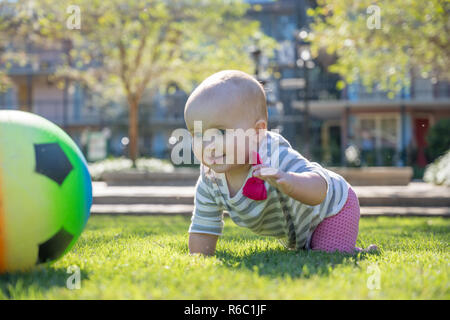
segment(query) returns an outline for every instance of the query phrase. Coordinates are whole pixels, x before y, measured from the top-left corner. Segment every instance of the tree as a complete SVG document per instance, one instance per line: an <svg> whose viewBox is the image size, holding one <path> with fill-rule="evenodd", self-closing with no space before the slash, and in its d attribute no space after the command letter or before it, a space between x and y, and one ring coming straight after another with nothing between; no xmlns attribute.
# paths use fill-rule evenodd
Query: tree
<svg viewBox="0 0 450 320"><path fill-rule="evenodd" d="M432 0L428 1L414 0L392 0L375 2L371 0L349 1L343 0L329 1L319 0L317 8L308 10L308 14L314 17L314 21L311 26L312 53L316 56L321 52L337 56L337 62L330 67L330 71L340 74L343 79L338 85L342 88L344 84L359 81L368 89L377 84L380 89L389 91L391 96L405 86L409 86L411 72L418 73L425 77L432 77L435 81L450 78L450 71L448 67L450 63L450 45L448 39L450 28L449 20L450 0Z"/></svg>
<svg viewBox="0 0 450 320"><path fill-rule="evenodd" d="M81 30L66 30L65 37L71 40L72 46L68 63L59 73L86 82L93 91L98 92L105 96L125 96L129 110L129 147L130 157L134 163L138 155L138 114L139 104L145 91L150 91L173 81L186 91L192 90L193 85L212 73L224 69L240 69L251 73L251 60L247 51L251 40L259 31L259 23L243 18L248 6L240 0L170 0L126 0L78 0L77 4L81 10ZM46 0L56 19L62 17L67 18L66 9L70 1ZM275 46L275 42L263 35L262 43L269 55Z"/></svg>
<svg viewBox="0 0 450 320"><path fill-rule="evenodd" d="M428 155L430 163L450 150L450 118L444 118L437 121L428 131L426 137L427 146L426 151Z"/></svg>
<svg viewBox="0 0 450 320"><path fill-rule="evenodd" d="M0 92L3 92L11 86L12 80L9 75L9 71L14 64L22 67L38 58L27 50L31 44L38 43L42 40L41 36L41 29L35 14L36 4L32 1L19 0L15 1L0 1Z"/></svg>

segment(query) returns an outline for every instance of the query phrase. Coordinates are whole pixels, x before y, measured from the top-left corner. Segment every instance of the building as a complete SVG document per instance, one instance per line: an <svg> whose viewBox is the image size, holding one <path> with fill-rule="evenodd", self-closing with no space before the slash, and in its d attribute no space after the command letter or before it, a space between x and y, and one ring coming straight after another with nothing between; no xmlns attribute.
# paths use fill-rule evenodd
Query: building
<svg viewBox="0 0 450 320"><path fill-rule="evenodd" d="M379 91L367 92L364 87L354 83L343 90L336 90L336 84L340 77L327 72L327 66L332 62L315 59L308 69L308 61L299 68L295 61L300 58L301 53L298 49L304 45L295 34L308 29L309 17L305 14L309 2L302 0L290 0L268 1L248 0L254 7L248 14L252 17L261 21L263 31L276 39L281 45L281 50L277 54L274 68L280 76L275 81L279 99L285 116L281 121L284 135L302 152L307 146L301 136L307 136L303 128L308 127L310 153L308 157L325 165L340 165L401 166L410 165L422 168L428 163L425 152L427 130L442 118L450 118L450 83L440 83L432 79L422 78L419 74L412 75L411 87L405 89L393 99L389 99L386 93ZM286 79L295 80L301 84L297 90L283 89L283 83ZM348 159L346 152L351 145L360 155L355 159Z"/></svg>
<svg viewBox="0 0 450 320"><path fill-rule="evenodd" d="M393 99L388 99L385 94L378 92L368 94L362 88L352 85L345 90L340 100L316 100L310 102L310 112L312 116L322 120L321 133L321 146L325 153L323 158L327 159L331 158L330 144L340 142L340 147L341 162L348 162L345 158L345 148L351 145L355 146L360 152L361 158L356 164L360 165L395 166L414 165L424 168L428 162L425 152L427 130L442 118L450 118L450 87L448 83L433 84L430 79L414 78L408 95L400 95ZM303 103L298 101L294 102L294 107L303 110Z"/></svg>
<svg viewBox="0 0 450 320"><path fill-rule="evenodd" d="M300 31L308 29L309 21L306 12L309 2L305 0L246 0L251 6L247 16L261 22L262 31L279 42L280 47L273 60L256 56L255 50L256 74L265 83L269 108L269 128L278 128L299 151L310 159L329 166L350 165L402 166L409 165L424 167L428 161L424 152L426 132L439 118L450 117L450 92L448 83L440 83L417 76L413 77L411 86L393 99L388 99L386 93L376 91L369 93L361 86L354 84L343 90L335 89L339 76L327 72L327 67L331 62L323 58L312 61L306 57L304 62L300 50L308 46L298 38ZM51 77L60 62L60 54L67 49L67 43L59 43L46 48L29 47L29 51L40 58L24 66L15 65L8 70L14 85L6 92L0 95L0 109L19 109L33 112L43 116L63 127L86 152L86 135L100 131L107 126L111 130L108 134L108 154L117 155L126 154L127 118L127 108L117 104L100 106L87 89L76 83L67 81L60 89ZM168 157L171 147L168 141L174 128L184 127L183 108L188 95L177 88L177 84L172 84L164 91L160 92L152 99L144 99L141 104L140 149L144 156ZM345 153L352 145L359 153L359 159L349 159Z"/></svg>

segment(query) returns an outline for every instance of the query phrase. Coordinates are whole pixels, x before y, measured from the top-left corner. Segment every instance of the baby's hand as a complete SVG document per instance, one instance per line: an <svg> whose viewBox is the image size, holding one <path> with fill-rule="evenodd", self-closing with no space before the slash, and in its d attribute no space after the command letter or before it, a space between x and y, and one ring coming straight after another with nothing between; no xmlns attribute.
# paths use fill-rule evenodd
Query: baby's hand
<svg viewBox="0 0 450 320"><path fill-rule="evenodd" d="M253 176L268 182L270 184L289 196L291 193L293 188L293 184L291 182L291 178L289 174L275 168L269 167L262 164L253 166Z"/></svg>

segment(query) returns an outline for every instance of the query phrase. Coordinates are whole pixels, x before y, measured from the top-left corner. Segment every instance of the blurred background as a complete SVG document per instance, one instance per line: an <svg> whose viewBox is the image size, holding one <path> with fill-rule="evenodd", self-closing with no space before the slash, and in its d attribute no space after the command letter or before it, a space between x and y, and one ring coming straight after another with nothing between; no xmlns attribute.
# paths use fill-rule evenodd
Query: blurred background
<svg viewBox="0 0 450 320"><path fill-rule="evenodd" d="M302 155L325 166L358 167L372 166L413 167L415 178L422 178L424 168L449 149L450 141L449 24L449 1L333 1L331 5L321 1L291 0L247 0L243 1L207 0L78 1L76 5L56 0L0 1L0 109L16 109L36 113L59 125L75 140L90 162L119 157L170 159L171 150L177 139L170 138L174 129L185 127L183 116L184 105L191 91L208 75L223 69L239 69L254 75L265 86L269 111L269 129L277 128Z"/></svg>

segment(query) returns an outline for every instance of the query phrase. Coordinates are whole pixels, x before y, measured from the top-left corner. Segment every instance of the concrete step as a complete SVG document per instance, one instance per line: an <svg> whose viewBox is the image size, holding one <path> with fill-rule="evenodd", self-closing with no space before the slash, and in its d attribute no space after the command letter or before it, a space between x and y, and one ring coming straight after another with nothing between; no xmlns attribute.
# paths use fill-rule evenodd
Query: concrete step
<svg viewBox="0 0 450 320"><path fill-rule="evenodd" d="M96 204L91 207L91 215L160 215L164 216L177 215L191 216L193 208L193 205L182 205L178 204L174 205L148 204L112 205ZM386 206L384 207L361 207L361 216L425 216L446 217L450 217L450 207L392 207Z"/></svg>
<svg viewBox="0 0 450 320"><path fill-rule="evenodd" d="M192 186L136 186L130 187L120 186L108 187L99 185L94 188L94 204L168 204L172 205L179 204L187 204L192 205L194 202L194 196L195 188Z"/></svg>
<svg viewBox="0 0 450 320"><path fill-rule="evenodd" d="M161 215L165 216L176 215L192 215L193 205L172 205L150 204L113 205L96 205L94 204L91 208L91 215Z"/></svg>
<svg viewBox="0 0 450 320"><path fill-rule="evenodd" d="M371 186L365 187L353 187L359 199L360 206L365 207L383 207L387 206L394 207L450 207L450 188L431 186L433 185L416 183L415 185L404 187L375 187ZM94 204L153 204L182 205L192 205L194 201L195 186L108 186L103 183L94 183Z"/></svg>
<svg viewBox="0 0 450 320"><path fill-rule="evenodd" d="M156 194L154 195L99 195L94 197L94 204L147 204L188 205L194 203L194 196L185 194ZM369 207L383 206L396 207L450 207L450 198L442 197L431 198L427 197L369 197L358 196L360 206Z"/></svg>
<svg viewBox="0 0 450 320"><path fill-rule="evenodd" d="M198 167L197 169L187 168L181 168L183 169L178 169L173 172L148 172L131 169L114 172L106 172L102 175L102 179L110 186L131 186L129 185L138 186L194 186L200 174Z"/></svg>
<svg viewBox="0 0 450 320"><path fill-rule="evenodd" d="M119 171L102 173L102 179L110 185L178 185L190 185L195 184L200 173L198 168L188 168L177 168L172 172L149 172L144 170L128 169ZM357 168L335 167L327 167L327 169L340 175L346 179L351 185L396 185L403 186L410 182L413 175L413 169L410 167L369 167Z"/></svg>
<svg viewBox="0 0 450 320"><path fill-rule="evenodd" d="M450 207L450 197L438 197L416 196L363 196L357 194L359 201L361 207L381 206L400 207Z"/></svg>
<svg viewBox="0 0 450 320"><path fill-rule="evenodd" d="M425 217L429 216L442 217L450 217L450 207L392 207L386 206L384 207L361 207L361 216L416 216L420 217L421 216Z"/></svg>

